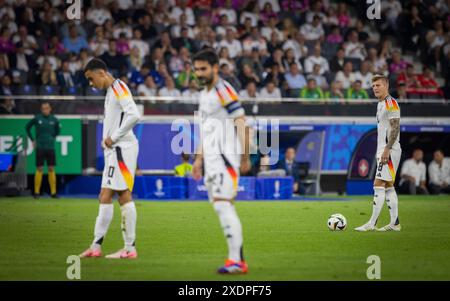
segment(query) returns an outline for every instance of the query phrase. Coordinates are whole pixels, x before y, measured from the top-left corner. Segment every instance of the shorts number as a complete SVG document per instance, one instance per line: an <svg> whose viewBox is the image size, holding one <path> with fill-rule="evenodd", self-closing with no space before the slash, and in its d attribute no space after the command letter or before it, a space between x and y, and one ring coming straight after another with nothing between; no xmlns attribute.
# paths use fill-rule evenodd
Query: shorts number
<svg viewBox="0 0 450 301"><path fill-rule="evenodd" d="M223 173L220 173L219 177L220 175L220 185L223 185L223 181L224 175Z"/></svg>
<svg viewBox="0 0 450 301"><path fill-rule="evenodd" d="M384 164L380 163L379 162L378 171L381 171L383 167L383 165Z"/></svg>
<svg viewBox="0 0 450 301"><path fill-rule="evenodd" d="M115 168L112 166L110 166L108 172L108 177L111 178L113 177L114 171Z"/></svg>

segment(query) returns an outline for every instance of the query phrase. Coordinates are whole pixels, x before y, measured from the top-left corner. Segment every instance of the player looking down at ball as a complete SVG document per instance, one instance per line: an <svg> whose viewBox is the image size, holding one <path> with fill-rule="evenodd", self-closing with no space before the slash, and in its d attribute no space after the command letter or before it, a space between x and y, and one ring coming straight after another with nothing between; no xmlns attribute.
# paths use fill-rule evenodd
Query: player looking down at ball
<svg viewBox="0 0 450 301"><path fill-rule="evenodd" d="M112 254L106 256L106 258L116 259L121 258L136 258L137 254L135 246L136 210L132 197L132 192L138 156L138 142L132 130L141 117L129 89L125 83L119 79L115 79L107 70L107 66L102 60L92 59L85 66L84 73L89 82L94 88L106 90L102 147L104 151L105 162L99 199L99 212L95 224L94 239L90 247L79 256L83 257L102 257L101 247L113 216L113 208L112 198L117 193L121 211L122 221L122 232L124 243L124 248Z"/></svg>
<svg viewBox="0 0 450 301"><path fill-rule="evenodd" d="M248 268L243 256L243 241L242 226L234 205L234 201L237 191L240 172L245 173L250 170L249 147L249 129L245 123L245 112L238 99L236 91L228 82L219 77L219 58L213 49L205 49L195 55L193 59L194 71L200 83L204 88L200 93L199 101L200 125L200 144L197 150L192 172L194 179L200 179L204 166L205 182L208 192L208 196L218 216L228 244L228 258L225 262L225 265L218 269L218 273L225 274L240 274L248 272Z"/></svg>
<svg viewBox="0 0 450 301"><path fill-rule="evenodd" d="M354 230L363 232L376 230L379 231L400 231L401 228L398 216L398 198L394 186L396 174L401 156L401 147L399 142L400 130L400 109L398 103L388 92L389 86L389 80L383 75L375 75L372 79L372 86L374 94L378 101L376 118L377 120L377 149L376 153L377 165L375 176L374 187L373 212L370 221ZM385 199L390 212L390 223L379 229L375 228L379 216L384 203Z"/></svg>

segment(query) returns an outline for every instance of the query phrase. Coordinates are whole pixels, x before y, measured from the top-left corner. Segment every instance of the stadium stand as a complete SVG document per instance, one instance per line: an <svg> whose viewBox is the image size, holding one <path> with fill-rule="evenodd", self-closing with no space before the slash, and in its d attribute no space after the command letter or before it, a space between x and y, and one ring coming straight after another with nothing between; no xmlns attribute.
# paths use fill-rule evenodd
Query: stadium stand
<svg viewBox="0 0 450 301"><path fill-rule="evenodd" d="M297 64L301 76L307 78L313 73L313 64L321 65L319 73L326 78L326 87L331 87L336 80L344 81L341 94L350 97L355 94L345 92L362 73L383 73L390 76L394 91L404 82L406 69L413 64L416 73L406 84L406 93L400 88L401 98L449 98L450 72L450 17L448 0L381 1L382 18L374 22L365 18L366 8L361 1L304 0L300 1L277 0L231 1L215 0L193 1L183 0L155 1L151 0L83 1L81 22L68 20L66 16L67 6L64 1L2 0L0 6L0 77L10 77L15 92L30 95L37 90L40 95L62 93L75 96L88 85L81 72L83 66L91 57L98 56L106 61L114 75L132 83L135 79L133 75L144 70L143 76L151 75L158 88L157 95L164 89L169 76L176 84L193 52L205 47L215 47L221 56L221 63L230 66L225 77L233 77L233 83L238 90L245 89L249 76L256 82L258 93L271 78L273 65L278 65L280 81L275 82L283 95L300 97L299 91L306 86L306 81L299 81L292 92L285 82L292 61ZM351 61L353 69L346 75L344 65ZM189 86L177 84L182 92ZM55 85L65 88L61 90L49 87ZM96 95L87 89L85 95ZM328 88L322 91L329 96ZM411 89L410 84L413 80L415 86Z"/></svg>
<svg viewBox="0 0 450 301"><path fill-rule="evenodd" d="M390 80L390 93L402 103L402 115L422 122L421 118L428 116L437 120L450 117L450 2L446 0L381 0L381 19L368 20L366 1L352 0L82 0L80 20L69 20L67 14L68 4L62 0L0 0L0 113L32 115L38 111L40 99L49 100L56 115L76 115L83 120L83 169L95 168L96 144L95 128L103 112L105 91L93 89L84 77L83 67L92 57L99 57L106 62L112 74L128 84L145 118L156 120L162 115L191 115L198 107L196 96L199 88L192 67L191 58L200 48L213 47L219 55L220 75L238 90L248 116L272 116L308 120L313 116L342 118L350 123L359 118L373 118L376 101L371 90L372 74L386 74ZM339 166L340 173L347 167Z"/></svg>

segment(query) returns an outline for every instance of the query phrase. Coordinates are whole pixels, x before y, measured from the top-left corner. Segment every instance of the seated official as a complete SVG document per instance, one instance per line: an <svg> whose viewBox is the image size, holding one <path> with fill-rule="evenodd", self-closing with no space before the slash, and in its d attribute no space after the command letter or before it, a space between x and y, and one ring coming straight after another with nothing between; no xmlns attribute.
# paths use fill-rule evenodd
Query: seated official
<svg viewBox="0 0 450 301"><path fill-rule="evenodd" d="M283 169L271 169L270 162L270 158L269 156L265 154L266 155L262 155L259 161L259 163L255 168L256 170L254 174L256 174L258 178L259 177L282 177L286 176L286 171Z"/></svg>
<svg viewBox="0 0 450 301"><path fill-rule="evenodd" d="M292 146L286 149L286 150L284 159L279 161L277 167L279 169L285 170L287 176L292 176L294 181L293 188L293 192L296 193L302 193L301 189L300 188L300 181L299 168L298 163L294 161L295 157L295 150Z"/></svg>
<svg viewBox="0 0 450 301"><path fill-rule="evenodd" d="M420 149L416 149L413 153L412 157L404 162L400 172L401 179L399 184L401 193L414 195L419 194L428 194L428 190L426 186L426 166L423 160L423 151Z"/></svg>
<svg viewBox="0 0 450 301"><path fill-rule="evenodd" d="M450 193L450 158L444 157L444 152L439 149L434 152L434 160L430 164L428 168L429 176L429 182L430 192L433 194Z"/></svg>

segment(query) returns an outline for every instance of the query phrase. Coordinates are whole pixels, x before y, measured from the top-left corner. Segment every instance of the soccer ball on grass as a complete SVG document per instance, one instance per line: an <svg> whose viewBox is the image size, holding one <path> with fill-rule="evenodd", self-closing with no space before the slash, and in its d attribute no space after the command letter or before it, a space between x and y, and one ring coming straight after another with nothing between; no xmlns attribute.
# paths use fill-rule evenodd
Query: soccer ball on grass
<svg viewBox="0 0 450 301"><path fill-rule="evenodd" d="M327 223L328 227L331 231L342 231L346 229L347 225L347 221L345 217L341 214L337 213L330 216Z"/></svg>

